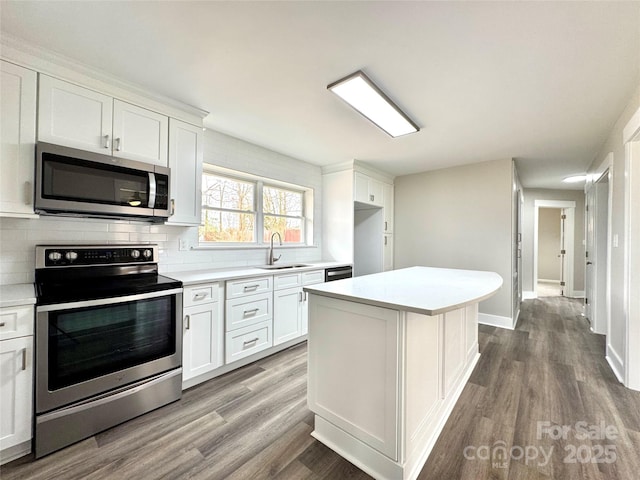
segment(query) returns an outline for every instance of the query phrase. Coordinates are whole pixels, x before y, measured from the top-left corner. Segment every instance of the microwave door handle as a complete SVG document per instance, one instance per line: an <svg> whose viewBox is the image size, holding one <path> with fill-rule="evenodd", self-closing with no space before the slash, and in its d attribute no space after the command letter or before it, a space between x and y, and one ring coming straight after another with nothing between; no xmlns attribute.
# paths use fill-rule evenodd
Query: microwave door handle
<svg viewBox="0 0 640 480"><path fill-rule="evenodd" d="M149 177L149 187L148 204L148 208L153 208L155 207L156 195L156 180L155 175L152 171L148 173Z"/></svg>

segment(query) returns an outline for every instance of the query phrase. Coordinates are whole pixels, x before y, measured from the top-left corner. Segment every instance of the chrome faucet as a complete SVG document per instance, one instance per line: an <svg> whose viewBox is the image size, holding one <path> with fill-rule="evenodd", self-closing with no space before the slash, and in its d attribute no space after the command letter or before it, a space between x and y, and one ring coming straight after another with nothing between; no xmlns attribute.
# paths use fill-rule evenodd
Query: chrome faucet
<svg viewBox="0 0 640 480"><path fill-rule="evenodd" d="M273 240L276 235L279 237L279 243L281 247L282 245L282 241L281 236L279 232L275 232L271 235L270 242L269 256L268 263L270 265L272 265L280 259L281 255L280 255L276 258L274 255L273 244Z"/></svg>

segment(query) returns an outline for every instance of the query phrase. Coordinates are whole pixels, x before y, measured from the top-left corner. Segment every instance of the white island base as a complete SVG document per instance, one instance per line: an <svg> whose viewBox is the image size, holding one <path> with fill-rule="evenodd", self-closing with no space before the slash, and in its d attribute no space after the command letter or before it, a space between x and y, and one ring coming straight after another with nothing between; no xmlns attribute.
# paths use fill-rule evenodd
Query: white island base
<svg viewBox="0 0 640 480"><path fill-rule="evenodd" d="M440 308L421 308L418 301L405 308L391 300L382 300L365 284L379 277L385 281L398 280L401 270L309 287L308 406L315 414L315 438L376 479L415 479L420 472L479 357L477 333L478 301L494 293L503 281L498 275L488 272L463 272L480 274L482 293L467 294L467 301ZM405 270L432 276L446 270L416 267ZM358 283L369 293L357 299L344 292L357 290ZM340 292L339 282L344 282L345 289ZM408 295L403 287L402 296Z"/></svg>

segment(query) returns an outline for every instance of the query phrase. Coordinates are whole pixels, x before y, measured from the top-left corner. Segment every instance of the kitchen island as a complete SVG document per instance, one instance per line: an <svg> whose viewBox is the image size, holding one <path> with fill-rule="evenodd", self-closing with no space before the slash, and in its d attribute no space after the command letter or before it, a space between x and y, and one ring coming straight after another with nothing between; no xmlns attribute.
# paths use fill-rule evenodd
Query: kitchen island
<svg viewBox="0 0 640 480"><path fill-rule="evenodd" d="M479 357L477 331L478 303L496 293L503 283L498 273L424 267L412 267L306 287L309 296L308 383L308 405L315 414L314 437L363 470L377 479L414 479L418 475Z"/></svg>

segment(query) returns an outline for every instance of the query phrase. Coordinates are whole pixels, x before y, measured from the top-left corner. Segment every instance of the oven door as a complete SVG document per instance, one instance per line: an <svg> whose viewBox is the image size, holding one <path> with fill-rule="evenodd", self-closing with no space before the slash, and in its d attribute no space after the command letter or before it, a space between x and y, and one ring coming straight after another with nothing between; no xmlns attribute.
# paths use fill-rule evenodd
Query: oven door
<svg viewBox="0 0 640 480"><path fill-rule="evenodd" d="M140 380L180 367L182 363L182 288L111 298L41 306L36 307L36 413L42 413L92 397Z"/></svg>

